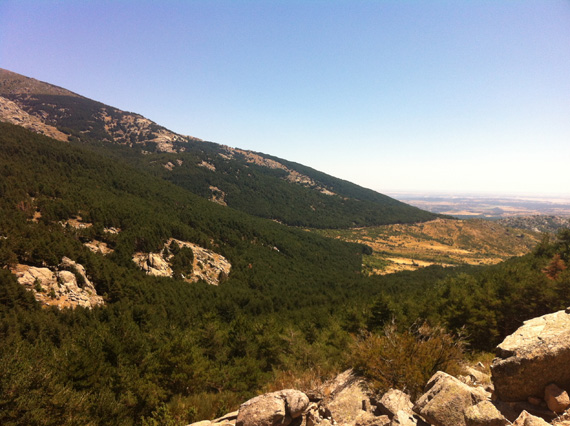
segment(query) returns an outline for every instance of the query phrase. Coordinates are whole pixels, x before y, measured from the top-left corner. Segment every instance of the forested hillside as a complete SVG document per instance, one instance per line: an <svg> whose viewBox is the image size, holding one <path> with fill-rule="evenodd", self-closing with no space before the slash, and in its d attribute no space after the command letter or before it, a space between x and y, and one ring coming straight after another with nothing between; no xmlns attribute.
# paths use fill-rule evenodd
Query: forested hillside
<svg viewBox="0 0 570 426"><path fill-rule="evenodd" d="M119 162L109 160L84 147L55 141L3 123L0 127L1 212L0 221L1 302L2 395L9 395L2 405L2 423L36 424L49 418L52 424L62 424L60 414L80 419L95 419L102 424L126 424L136 422L176 395L188 399L189 408L218 410L236 395L250 394L271 376L273 370L290 362L280 348L281 333L289 324L302 323L313 336L328 320L329 303L342 304L358 281L361 247L330 240L221 207ZM54 268L64 255L84 265L99 294L104 295L107 306L90 311L81 308L59 312L54 308L41 308L7 269L18 263ZM155 251L171 236L217 250L233 263L231 275L219 287L145 275L130 259L136 250ZM94 237L107 243L115 251L107 256L93 253L82 244ZM61 223L78 215L93 226L78 229ZM106 226L121 230L117 235L103 232ZM202 403L203 393L215 402ZM59 397L71 401L62 406Z"/></svg>
<svg viewBox="0 0 570 426"><path fill-rule="evenodd" d="M527 318L564 307L570 302L570 274L566 268L570 251L568 230L550 242L546 240L530 255L487 268L432 268L386 276L363 277L361 270L363 246L333 240L212 203L135 166L120 156L101 155L99 148L77 142L59 142L9 124L0 124L0 396L0 423L4 425L141 424L182 424L231 411L238 403L264 389L291 381L316 380L355 362L352 348L372 336L381 336L383 328L393 321L401 332L424 321L445 327L450 333L466 332L471 351L487 350ZM16 263L56 269L64 255L83 265L98 294L102 295L106 304L92 308L59 309L42 305L19 283L11 270ZM157 252L170 237L185 240L216 251L232 262L231 274L218 286L147 275L131 259L136 251ZM96 239L114 251L107 254L92 252L85 244Z"/></svg>
<svg viewBox="0 0 570 426"><path fill-rule="evenodd" d="M255 153L213 143L207 143L195 138L177 134L138 114L128 112L94 101L58 87L5 70L0 69L0 120L26 126L38 132L99 147L101 155L113 155L128 160L132 166L145 171L151 170L159 176L198 195L256 216L276 220L292 226L307 226L317 228L340 228L397 223L409 223L434 219L437 215L418 209L376 192L322 173L305 166L259 153Z"/></svg>

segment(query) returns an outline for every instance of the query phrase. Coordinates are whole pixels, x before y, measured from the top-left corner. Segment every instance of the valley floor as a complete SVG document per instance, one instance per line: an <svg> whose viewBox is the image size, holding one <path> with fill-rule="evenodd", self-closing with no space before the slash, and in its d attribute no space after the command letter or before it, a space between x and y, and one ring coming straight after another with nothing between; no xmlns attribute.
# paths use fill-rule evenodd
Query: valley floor
<svg viewBox="0 0 570 426"><path fill-rule="evenodd" d="M407 270L413 270L432 265L450 266L463 265L484 265L495 264L514 256L520 256L529 252L540 240L541 234L527 230L508 228L493 222L481 220L467 220L437 219L433 221L415 224L379 226L346 230L333 230L315 231L327 236L351 242L355 242L367 245L372 249L372 254L363 256L363 270L370 274L387 274Z"/></svg>

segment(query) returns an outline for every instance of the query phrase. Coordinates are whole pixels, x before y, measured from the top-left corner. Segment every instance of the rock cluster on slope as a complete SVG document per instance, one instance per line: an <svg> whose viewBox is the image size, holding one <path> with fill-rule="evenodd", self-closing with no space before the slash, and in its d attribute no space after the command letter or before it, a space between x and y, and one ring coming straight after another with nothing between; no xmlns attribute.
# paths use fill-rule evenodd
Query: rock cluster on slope
<svg viewBox="0 0 570 426"><path fill-rule="evenodd" d="M0 122L6 122L21 126L34 132L56 139L63 141L68 141L68 136L53 126L46 123L40 118L26 112L15 103L1 96L0 97Z"/></svg>
<svg viewBox="0 0 570 426"><path fill-rule="evenodd" d="M28 290L33 292L36 300L45 305L52 306L56 306L60 309L65 308L74 308L78 306L87 308L91 308L104 304L103 298L98 295L95 288L89 279L83 266L64 256L59 266L53 271L46 267L36 267L20 264L16 265L11 271L16 275L18 282Z"/></svg>
<svg viewBox="0 0 570 426"><path fill-rule="evenodd" d="M166 242L163 250L159 253L135 253L132 260L144 271L149 275L167 277L172 277L174 273L170 260L175 256L170 252L170 248L174 242L180 247L191 248L194 257L192 274L183 278L188 282L195 282L202 280L211 285L218 285L223 278L229 276L231 269L231 263L223 256L210 250L189 242L177 240L172 238Z"/></svg>
<svg viewBox="0 0 570 426"><path fill-rule="evenodd" d="M287 174L285 180L305 187L314 189L326 195L336 195L335 193L319 184L309 177L289 168L280 162L262 156L253 152L235 148L223 145L223 149L227 152L225 154L221 153L219 155L225 159L230 159L240 156L247 162L272 169L277 169L285 171Z"/></svg>

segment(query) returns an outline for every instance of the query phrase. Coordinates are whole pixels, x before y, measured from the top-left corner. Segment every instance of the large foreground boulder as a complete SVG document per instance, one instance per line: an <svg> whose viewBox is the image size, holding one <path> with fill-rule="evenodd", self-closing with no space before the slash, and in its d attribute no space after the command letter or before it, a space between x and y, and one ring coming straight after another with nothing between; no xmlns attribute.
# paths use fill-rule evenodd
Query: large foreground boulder
<svg viewBox="0 0 570 426"><path fill-rule="evenodd" d="M558 312L529 320L514 333L506 338L497 348L497 357L491 366L493 383L497 397L503 401L523 401L531 397L543 397L546 386L553 383L564 389L570 389L570 324L570 309Z"/></svg>

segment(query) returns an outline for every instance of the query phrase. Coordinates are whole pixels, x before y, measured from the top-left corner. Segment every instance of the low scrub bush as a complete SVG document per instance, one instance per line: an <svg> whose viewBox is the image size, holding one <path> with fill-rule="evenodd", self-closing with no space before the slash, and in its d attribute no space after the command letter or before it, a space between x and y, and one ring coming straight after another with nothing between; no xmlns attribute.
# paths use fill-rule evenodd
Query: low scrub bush
<svg viewBox="0 0 570 426"><path fill-rule="evenodd" d="M464 341L461 337L455 337L438 327L432 327L425 323L419 326L415 325L400 333L393 324L386 326L381 333L367 333L355 338L350 351L349 363L356 372L364 376L370 381L372 390L380 394L385 392L391 388L397 388L410 394L413 399L417 398L422 392L425 384L436 371L445 371L451 374L459 372L459 363L463 359Z"/></svg>

